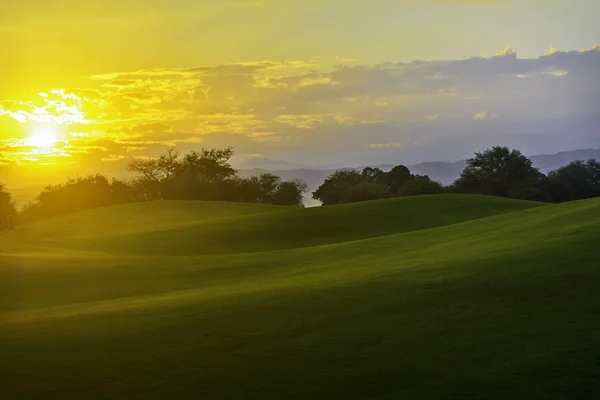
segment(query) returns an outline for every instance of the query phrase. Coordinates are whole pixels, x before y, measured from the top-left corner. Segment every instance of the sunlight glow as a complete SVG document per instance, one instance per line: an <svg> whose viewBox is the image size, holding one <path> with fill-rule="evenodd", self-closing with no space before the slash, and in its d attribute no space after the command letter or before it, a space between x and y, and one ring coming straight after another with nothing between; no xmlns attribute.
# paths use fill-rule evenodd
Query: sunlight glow
<svg viewBox="0 0 600 400"><path fill-rule="evenodd" d="M33 134L28 140L30 145L42 149L47 149L53 147L58 141L58 136L57 131L53 129L48 127L41 127L36 129L35 129Z"/></svg>

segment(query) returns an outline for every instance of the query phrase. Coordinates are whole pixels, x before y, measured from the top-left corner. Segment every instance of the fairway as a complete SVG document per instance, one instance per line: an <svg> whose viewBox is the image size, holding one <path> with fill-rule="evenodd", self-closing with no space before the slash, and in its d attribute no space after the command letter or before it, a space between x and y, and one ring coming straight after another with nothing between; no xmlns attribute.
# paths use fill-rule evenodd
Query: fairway
<svg viewBox="0 0 600 400"><path fill-rule="evenodd" d="M484 196L438 195L402 198L307 209L236 203L165 201L100 208L25 225L12 232L0 232L0 370L2 399L154 399L594 399L600 390L600 198L554 205Z"/></svg>

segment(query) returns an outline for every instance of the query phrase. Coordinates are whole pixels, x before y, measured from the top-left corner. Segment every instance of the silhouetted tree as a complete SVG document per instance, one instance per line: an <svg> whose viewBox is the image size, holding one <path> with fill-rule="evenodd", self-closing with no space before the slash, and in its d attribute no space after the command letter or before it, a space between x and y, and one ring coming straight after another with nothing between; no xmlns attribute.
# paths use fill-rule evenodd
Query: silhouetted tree
<svg viewBox="0 0 600 400"><path fill-rule="evenodd" d="M165 179L166 175L163 171L158 159L134 159L127 167L127 171L139 173L141 176L136 177L132 183L132 186L136 195L136 199L139 201L160 199L161 195L161 182Z"/></svg>
<svg viewBox="0 0 600 400"><path fill-rule="evenodd" d="M274 193L273 198L272 204L277 205L294 206L299 207L303 207L303 195L308 189L307 185L303 182L299 180L294 181L286 181L280 182L277 188Z"/></svg>
<svg viewBox="0 0 600 400"><path fill-rule="evenodd" d="M444 187L441 183L432 180L426 175L411 175L410 179L405 181L400 189L398 194L401 196L413 196L417 195L440 194L446 191Z"/></svg>
<svg viewBox="0 0 600 400"><path fill-rule="evenodd" d="M542 181L541 186L542 190L548 193L553 202L563 202L596 197L600 197L600 162L591 158L588 162L580 161L575 161L556 170L550 172Z"/></svg>
<svg viewBox="0 0 600 400"><path fill-rule="evenodd" d="M454 190L461 193L472 193L508 197L521 198L523 194L528 192L537 186L542 176L538 169L534 168L530 159L517 150L511 150L507 147L494 147L483 152L476 153L474 157L467 160L467 164L460 177L453 185Z"/></svg>
<svg viewBox="0 0 600 400"><path fill-rule="evenodd" d="M267 173L264 173L254 178L258 187L258 202L264 204L274 204L275 195L281 183L281 178L275 175Z"/></svg>
<svg viewBox="0 0 600 400"><path fill-rule="evenodd" d="M305 189L299 182L283 182L280 177L272 174L263 174L259 176L247 178L242 178L237 175L237 171L230 165L230 160L233 155L233 149L203 149L182 155L172 148L155 159L136 160L129 165L128 170L141 174L131 183L139 200L153 200L157 199L178 200L240 201L257 203L290 205L299 206Z"/></svg>
<svg viewBox="0 0 600 400"><path fill-rule="evenodd" d="M375 186L377 184L370 182L368 177L364 175L360 172L354 169L340 169L331 174L325 181L313 194L313 199L320 201L324 205L330 205L346 203L353 201L350 195L351 190L360 184L364 184L368 183Z"/></svg>
<svg viewBox="0 0 600 400"><path fill-rule="evenodd" d="M35 201L28 204L23 208L20 214L23 219L31 221L74 212L104 206L125 203L135 201L134 193L131 187L125 183L116 179L109 180L106 176L99 174L84 177L70 178L64 183L46 186L42 192L37 196Z"/></svg>
<svg viewBox="0 0 600 400"><path fill-rule="evenodd" d="M388 184L388 174L378 168L371 167L367 167L362 170L361 175L366 178L369 182L385 186L389 185Z"/></svg>
<svg viewBox="0 0 600 400"><path fill-rule="evenodd" d="M8 218L10 215L13 219L16 218L17 213L16 206L14 202L10 193L6 189L4 185L0 183L0 230L9 229L8 222Z"/></svg>
<svg viewBox="0 0 600 400"><path fill-rule="evenodd" d="M183 174L204 182L210 183L219 182L231 178L236 175L236 170L228 163L234 153L232 148L220 149L203 149L199 151L194 150L183 156L181 161L175 170L175 175Z"/></svg>
<svg viewBox="0 0 600 400"><path fill-rule="evenodd" d="M127 166L127 170L131 172L135 172L141 174L141 177L149 181L159 181L163 179L164 175L160 165L157 159L135 159Z"/></svg>
<svg viewBox="0 0 600 400"><path fill-rule="evenodd" d="M140 175L134 180L133 185L140 200L173 199L217 200L224 196L223 192L227 190L225 181L235 178L236 170L228 163L233 154L233 148L219 149L203 149L199 151L193 151L182 156L174 149L170 149L155 159L138 159L131 162L128 167L128 171L135 172Z"/></svg>
<svg viewBox="0 0 600 400"><path fill-rule="evenodd" d="M164 179L171 179L178 169L179 165L179 161L180 155L178 151L174 148L170 148L156 160L156 164L160 173Z"/></svg>
<svg viewBox="0 0 600 400"><path fill-rule="evenodd" d="M345 196L346 196L346 203L360 202L365 201L375 200L393 197L393 193L392 193L384 186L376 183L370 182L361 182L347 189Z"/></svg>
<svg viewBox="0 0 600 400"><path fill-rule="evenodd" d="M325 181L313 194L313 199L321 201L323 205L329 205L372 200L400 196L410 196L422 194L430 194L441 193L445 191L444 187L439 183L431 180L428 176L412 175L407 167L400 165L393 168L390 172L386 173L377 168L367 167L360 172L353 169L346 169L338 170L328 177Z"/></svg>
<svg viewBox="0 0 600 400"><path fill-rule="evenodd" d="M389 190L393 193L398 194L400 190L406 182L410 180L412 176L409 169L405 165L394 166L387 175L386 185Z"/></svg>
<svg viewBox="0 0 600 400"><path fill-rule="evenodd" d="M236 177L229 180L223 186L223 200L235 202L258 203L260 196L260 187L257 177L252 177L246 178L240 177Z"/></svg>

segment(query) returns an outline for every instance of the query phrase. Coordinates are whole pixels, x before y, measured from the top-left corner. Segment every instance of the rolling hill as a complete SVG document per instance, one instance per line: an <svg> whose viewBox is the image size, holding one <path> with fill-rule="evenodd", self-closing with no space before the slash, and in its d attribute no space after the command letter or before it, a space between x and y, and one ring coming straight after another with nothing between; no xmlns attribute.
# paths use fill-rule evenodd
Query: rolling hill
<svg viewBox="0 0 600 400"><path fill-rule="evenodd" d="M164 254L193 255L252 252L313 246L356 240L445 225L507 212L539 207L541 203L472 195L437 195L389 199L330 207L321 207L305 209L252 204L184 201L176 202L137 203L99 209L48 220L29 226L25 225L13 234L13 238L27 238L30 243L53 248L99 250L107 252L126 254Z"/></svg>
<svg viewBox="0 0 600 400"><path fill-rule="evenodd" d="M128 205L94 210L24 226L11 233L0 233L0 370L5 398L123 398L398 399L460 398L481 399L552 399L595 398L600 380L600 290L600 247L600 203L598 199L555 205L548 205L479 196L437 195L300 210L266 206L224 203L164 202Z"/></svg>

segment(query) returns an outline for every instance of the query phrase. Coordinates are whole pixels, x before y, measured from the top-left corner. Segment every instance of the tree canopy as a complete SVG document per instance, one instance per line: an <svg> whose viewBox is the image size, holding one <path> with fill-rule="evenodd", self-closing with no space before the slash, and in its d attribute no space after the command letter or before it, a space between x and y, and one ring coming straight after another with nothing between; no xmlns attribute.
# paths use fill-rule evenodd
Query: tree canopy
<svg viewBox="0 0 600 400"><path fill-rule="evenodd" d="M408 196L422 194L430 194L443 192L444 188L440 183L432 181L428 176L412 175L407 167L400 165L392 168L389 172L385 172L378 168L368 167L361 171L354 169L343 169L333 172L313 194L313 199L321 201L323 205L332 205L380 199L399 196Z"/></svg>
<svg viewBox="0 0 600 400"><path fill-rule="evenodd" d="M17 213L16 206L13 200L10 192L8 192L4 185L0 183L0 230L3 230L9 228L7 224L7 217L10 216L16 218Z"/></svg>
<svg viewBox="0 0 600 400"><path fill-rule="evenodd" d="M467 160L467 165L454 185L455 190L462 193L482 194L495 196L519 198L530 192L532 188L536 187L542 176L539 170L532 165L532 161L517 150L512 150L507 147L494 147L482 152L477 152L474 157Z"/></svg>
<svg viewBox="0 0 600 400"><path fill-rule="evenodd" d="M126 183L116 179L112 179L100 174L95 174L84 177L70 178L63 183L56 185L47 185L34 201L24 206L20 214L22 220L31 221L98 207L131 202L135 201L134 190Z"/></svg>
<svg viewBox="0 0 600 400"><path fill-rule="evenodd" d="M129 165L127 170L138 175L128 182L98 174L89 175L84 177L68 178L64 183L46 186L35 200L24 206L19 214L22 221L32 221L97 207L139 201L168 200L204 200L246 202L303 207L303 196L307 189L306 185L300 181L285 181L271 173L248 178L239 177L229 162L234 150L227 149L203 149L181 155L172 148L154 159L135 159ZM7 192L0 185L0 214L2 221L6 221L5 215L16 214L15 206Z"/></svg>
<svg viewBox="0 0 600 400"><path fill-rule="evenodd" d="M575 161L569 164L551 172L542 180L541 187L543 191L547 192L553 201L558 203L575 200L591 198L600 196L600 162L591 159L585 162L583 161Z"/></svg>
<svg viewBox="0 0 600 400"><path fill-rule="evenodd" d="M239 177L236 170L230 165L230 160L234 153L232 148L223 149L203 149L182 155L173 149L169 150L156 159L136 160L129 164L128 170L138 174L132 184L135 189L136 196L141 200L153 200L157 199L174 200L202 200L247 202L296 206L302 206L303 195L306 190L306 185L299 181L284 181L279 177L272 174L263 174L259 176L248 178Z"/></svg>

